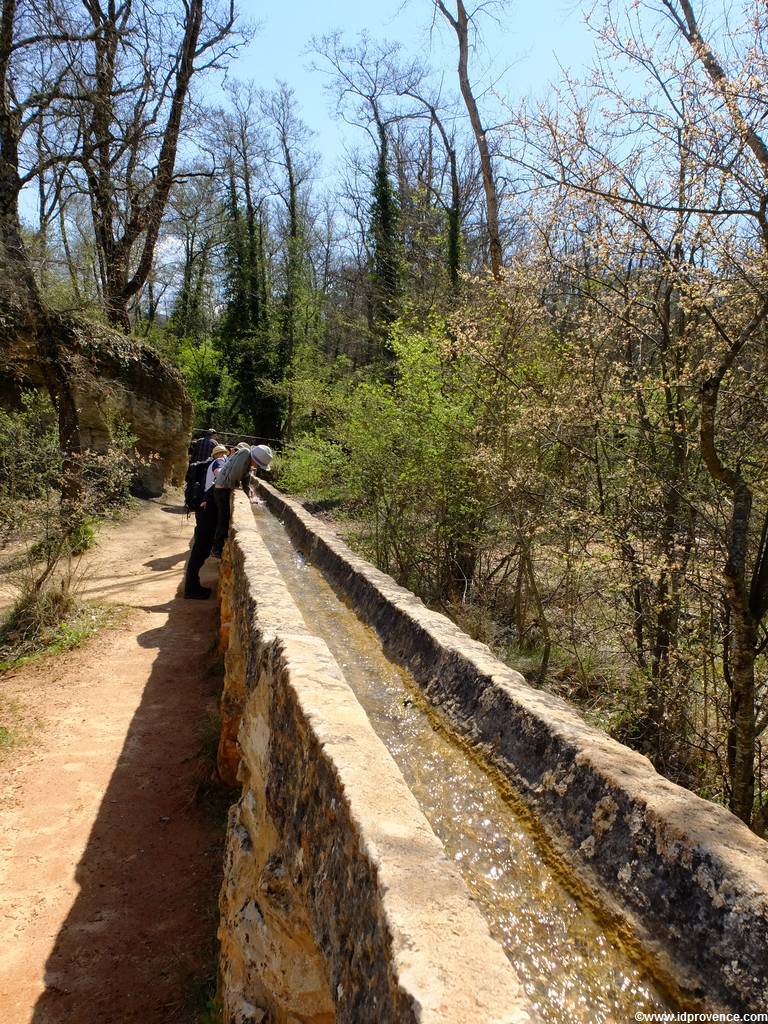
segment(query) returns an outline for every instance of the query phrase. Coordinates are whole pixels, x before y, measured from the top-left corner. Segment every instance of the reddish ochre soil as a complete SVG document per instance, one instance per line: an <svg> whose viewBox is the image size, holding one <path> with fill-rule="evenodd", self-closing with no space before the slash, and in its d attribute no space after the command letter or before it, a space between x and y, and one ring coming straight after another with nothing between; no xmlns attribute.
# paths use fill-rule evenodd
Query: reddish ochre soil
<svg viewBox="0 0 768 1024"><path fill-rule="evenodd" d="M184 601L179 591L193 525L171 499L145 503L138 516L106 533L93 555L84 590L88 597L130 606L125 618L77 650L33 664L0 679L3 694L16 702L24 717L39 719L27 743L6 755L0 766L0 1023L5 1024L165 1024L196 1021L205 999L205 982L211 975L225 798L209 780L212 765L203 752L220 681L215 668L216 601ZM209 561L202 578L215 581L216 563Z"/></svg>

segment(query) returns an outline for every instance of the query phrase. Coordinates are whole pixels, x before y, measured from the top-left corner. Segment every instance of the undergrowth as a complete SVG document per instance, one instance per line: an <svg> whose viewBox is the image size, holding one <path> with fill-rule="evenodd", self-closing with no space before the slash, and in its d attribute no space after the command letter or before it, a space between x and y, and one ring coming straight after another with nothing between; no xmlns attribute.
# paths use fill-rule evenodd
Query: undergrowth
<svg viewBox="0 0 768 1024"><path fill-rule="evenodd" d="M40 594L26 594L18 601L0 625L0 673L15 669L39 657L54 655L79 646L93 635L96 631L114 620L119 611L114 607L83 603L67 591L50 590Z"/></svg>

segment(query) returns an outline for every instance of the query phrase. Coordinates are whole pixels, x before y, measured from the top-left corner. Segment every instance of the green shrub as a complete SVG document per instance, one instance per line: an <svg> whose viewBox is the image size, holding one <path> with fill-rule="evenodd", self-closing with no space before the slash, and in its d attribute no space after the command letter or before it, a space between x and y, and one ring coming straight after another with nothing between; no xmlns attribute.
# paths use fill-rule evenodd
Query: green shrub
<svg viewBox="0 0 768 1024"><path fill-rule="evenodd" d="M119 511L128 500L130 482L133 476L135 436L114 416L110 425L111 444L104 453L85 451L77 458L82 485L77 496L61 497L61 482L66 468L58 443L56 420L47 397L31 391L23 396L21 409L0 412L0 481L0 513L4 539L22 536L26 541L25 553L15 556L11 578L19 596L0 627L0 670L15 666L42 651L64 650L77 645L90 635L103 618L102 613L80 603L76 597L77 584L84 567L71 559L94 546L98 521Z"/></svg>
<svg viewBox="0 0 768 1024"><path fill-rule="evenodd" d="M36 592L32 589L22 592L0 627L0 648L7 657L8 651L17 656L22 656L35 650L71 613L76 605L76 599L67 589L51 588Z"/></svg>
<svg viewBox="0 0 768 1024"><path fill-rule="evenodd" d="M347 455L339 444L316 434L306 434L283 450L276 468L275 478L285 490L311 497L317 500L343 500L351 497L345 483L345 471Z"/></svg>
<svg viewBox="0 0 768 1024"><path fill-rule="evenodd" d="M5 541L14 533L23 532L36 519L51 500L56 491L56 482L60 479L62 462L55 414L46 395L40 392L31 391L23 393L21 408L11 411L0 408L0 531Z"/></svg>
<svg viewBox="0 0 768 1024"><path fill-rule="evenodd" d="M74 555L80 555L94 546L96 538L96 533L93 520L89 519L85 519L75 527L70 533L68 539L69 552Z"/></svg>
<svg viewBox="0 0 768 1024"><path fill-rule="evenodd" d="M318 387L333 396L325 402L326 416L316 429L304 432L285 452L281 469L281 485L317 500L343 500L362 529L359 544L379 565L428 600L464 599L471 577L471 563L482 526L480 516L482 481L475 469L475 417L471 390L466 389L468 366L447 354L444 325L437 322L425 331L410 331L399 325L392 330L392 379L348 384L343 396L324 377Z"/></svg>

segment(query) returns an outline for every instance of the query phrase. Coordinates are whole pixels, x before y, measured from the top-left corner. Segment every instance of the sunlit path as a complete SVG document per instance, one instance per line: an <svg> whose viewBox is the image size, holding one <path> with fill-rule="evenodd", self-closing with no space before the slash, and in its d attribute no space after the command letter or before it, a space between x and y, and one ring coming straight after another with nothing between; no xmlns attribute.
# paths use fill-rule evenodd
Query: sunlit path
<svg viewBox="0 0 768 1024"><path fill-rule="evenodd" d="M132 606L121 625L56 661L31 666L3 682L8 691L36 707L41 723L30 745L7 759L0 809L0 917L4 941L0 950L0 1018L6 1024L34 1022L193 1021L208 964L220 854L213 820L194 796L206 770L200 759L201 733L216 681L208 672L216 615L213 602L185 602L176 595L191 526L182 518L151 502L137 518L115 530L97 552L86 595Z"/></svg>

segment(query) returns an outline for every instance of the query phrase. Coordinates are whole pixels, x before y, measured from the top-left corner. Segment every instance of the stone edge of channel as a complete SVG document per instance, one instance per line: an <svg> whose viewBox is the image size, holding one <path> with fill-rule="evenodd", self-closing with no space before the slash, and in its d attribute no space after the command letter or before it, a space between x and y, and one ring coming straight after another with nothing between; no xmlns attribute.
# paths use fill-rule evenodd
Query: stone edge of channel
<svg viewBox="0 0 768 1024"><path fill-rule="evenodd" d="M379 632L389 652L408 667L435 707L505 775L564 847L572 864L599 883L612 902L641 924L644 935L660 946L668 960L692 973L688 986L736 1011L768 1006L768 845L726 810L659 776L648 759L587 724L566 701L529 686L522 675L495 658L487 646L470 638L445 616L427 608L422 601L356 554L325 524L269 484L259 480L260 493L307 555L353 603L358 613Z"/></svg>
<svg viewBox="0 0 768 1024"><path fill-rule="evenodd" d="M390 963L384 969L405 998L397 1006L411 1005L420 1024L525 1024L536 1020L515 971L472 900L460 873L448 858L382 741L378 737L325 643L306 626L304 636L296 631L296 622L303 622L262 539L244 495L235 493L230 542L239 549L231 564L241 566L255 609L251 634L267 641L278 664L272 674L301 722L301 730L312 736L301 755L322 762L315 777L324 779L323 801L328 810L313 837L320 848L303 862L305 871L314 863L330 865L342 849L347 871L316 873L311 887L319 903L331 904L336 900L378 904L389 938ZM353 934L329 943L327 923L316 919L312 927L332 979L349 975L356 939ZM374 878L377 891L361 900L359 891L321 893L330 886L348 887L350 878ZM356 834L339 838L330 833L343 823ZM350 1019L341 1005L337 1006L338 1020ZM364 872L350 862L358 857L365 861ZM331 810L333 801L343 805L344 814ZM364 924L366 935L374 930L374 922ZM372 985L371 979L360 979L361 986ZM336 994L343 1005L344 992ZM287 796L295 804L295 793Z"/></svg>

